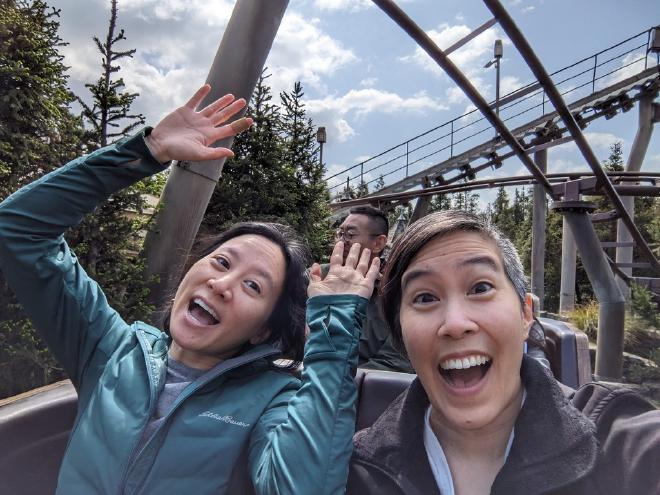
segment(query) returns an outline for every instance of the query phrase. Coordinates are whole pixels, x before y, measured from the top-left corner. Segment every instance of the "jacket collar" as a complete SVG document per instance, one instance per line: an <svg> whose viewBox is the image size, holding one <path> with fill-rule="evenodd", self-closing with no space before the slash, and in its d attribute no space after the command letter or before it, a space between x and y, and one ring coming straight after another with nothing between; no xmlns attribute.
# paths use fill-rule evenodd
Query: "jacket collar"
<svg viewBox="0 0 660 495"><path fill-rule="evenodd" d="M521 373L527 396L515 425L515 438L506 463L496 478L491 493L542 493L573 483L586 475L595 467L598 450L593 423L572 406L549 371L534 359L524 356ZM390 476L406 494L439 493L430 468L423 442L424 413L429 402L420 381L416 379L408 389L396 399L371 427L356 434L354 456L356 462L367 464Z"/></svg>
<svg viewBox="0 0 660 495"><path fill-rule="evenodd" d="M195 391L210 384L215 386L223 381L219 377L225 378L234 370L241 367L241 372L247 375L264 370L270 366L265 359L281 354L280 350L269 344L259 344L248 349L235 357L224 360L202 375L188 386L184 392ZM142 348L151 385L152 399L156 398L164 383L166 377L167 355L171 339L168 334L148 325L142 324L137 326L137 336Z"/></svg>
<svg viewBox="0 0 660 495"><path fill-rule="evenodd" d="M498 475L493 485L493 493L509 493L517 490L523 493L545 493L573 483L589 474L596 466L598 447L595 432L595 425L573 406L547 368L534 359L524 356L521 373L527 394L526 400L515 424L515 437L507 462Z"/></svg>

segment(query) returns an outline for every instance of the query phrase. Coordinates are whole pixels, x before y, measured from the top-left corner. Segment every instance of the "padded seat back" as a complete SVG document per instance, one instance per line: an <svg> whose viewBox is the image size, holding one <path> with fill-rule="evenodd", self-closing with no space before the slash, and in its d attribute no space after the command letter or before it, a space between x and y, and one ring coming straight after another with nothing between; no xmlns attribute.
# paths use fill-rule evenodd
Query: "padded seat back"
<svg viewBox="0 0 660 495"><path fill-rule="evenodd" d="M77 411L77 395L69 380L65 380L0 402L0 480L1 492L14 495L51 494L55 492L59 469Z"/></svg>
<svg viewBox="0 0 660 495"><path fill-rule="evenodd" d="M371 426L375 421L395 398L399 396L410 384L417 376L413 374L374 370L357 369L356 382L358 386L358 397L356 427L356 431Z"/></svg>

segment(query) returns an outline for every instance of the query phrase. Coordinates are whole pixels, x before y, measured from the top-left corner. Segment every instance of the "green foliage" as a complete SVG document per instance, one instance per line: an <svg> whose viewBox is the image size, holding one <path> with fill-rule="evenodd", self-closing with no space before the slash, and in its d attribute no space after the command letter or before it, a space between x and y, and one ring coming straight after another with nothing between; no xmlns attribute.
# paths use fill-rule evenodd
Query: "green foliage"
<svg viewBox="0 0 660 495"><path fill-rule="evenodd" d="M384 188L385 187L385 183L383 175L381 173L378 178L374 186L374 191L378 191Z"/></svg>
<svg viewBox="0 0 660 495"><path fill-rule="evenodd" d="M144 181L115 194L104 204L67 233L67 239L90 276L96 280L103 288L110 304L127 320L145 319L152 309L147 303L148 290L144 278L144 260L138 256L142 246L142 235L150 219L145 213L144 193L159 194L164 182L162 176ZM101 56L101 75L95 84L85 84L91 94L90 105L78 98L83 108L82 116L86 131L85 136L88 150L93 151L127 135L144 122L142 114L130 114L130 107L138 94L121 91L125 84L121 78L113 78L121 69L115 62L132 56L136 50L118 50L118 44L126 39L121 28L117 34L117 1L112 0L108 28L104 43L94 36L94 41Z"/></svg>
<svg viewBox="0 0 660 495"><path fill-rule="evenodd" d="M324 170L316 155L315 129L311 120L306 117L301 83L296 83L292 91L280 94L281 106L273 104L270 87L266 84L268 76L263 73L257 84L247 112L255 120L255 126L235 138L233 148L236 156L225 164L221 178L208 205L200 233L216 232L235 222L257 219L282 222L290 225L306 239L316 260L327 256L328 247L332 239L332 233L327 221L329 194L323 176Z"/></svg>
<svg viewBox="0 0 660 495"><path fill-rule="evenodd" d="M0 199L33 180L82 154L95 149L142 123L142 117L129 114L129 108L137 94L120 93L123 82L111 78L120 68L114 62L134 52L116 52L114 44L124 39L123 32L115 36L116 1L112 2L110 25L105 44L95 40L103 58L103 74L96 85L86 86L92 91L92 107L83 105L83 118L73 116L67 107L77 98L67 89L65 68L58 50L64 44L58 35L58 11L49 7L42 0L31 1L0 1L0 152ZM142 232L146 227L142 194L158 194L164 179L156 177L112 198L77 227L69 231L66 236L87 272L101 284L110 303L127 319L144 318L151 310L146 304L146 289L142 277L142 262L138 255L141 245ZM0 278L0 396L10 395L63 378L63 374L26 317L4 280ZM117 131L121 119L127 119L128 124Z"/></svg>
<svg viewBox="0 0 660 495"><path fill-rule="evenodd" d="M358 185L356 192L356 197L359 197L358 198L367 196L369 193L369 189L367 183L363 181L361 181Z"/></svg>
<svg viewBox="0 0 660 495"><path fill-rule="evenodd" d="M68 107L75 97L67 90L65 68L57 48L63 44L57 33L59 11L49 7L43 1L2 1L0 5L0 200L22 186L49 172L80 151L78 143L81 131L79 121L69 112Z"/></svg>
<svg viewBox="0 0 660 495"><path fill-rule="evenodd" d="M20 187L55 169L59 165L73 158L81 152L82 127L79 120L69 112L68 106L75 98L67 89L65 67L57 50L63 44L57 33L59 11L48 7L45 2L1 1L0 6L0 201ZM62 377L54 359L47 350L0 274L0 397L8 396Z"/></svg>
<svg viewBox="0 0 660 495"><path fill-rule="evenodd" d="M101 42L95 35L93 39L102 58L102 73L95 84L85 84L92 94L92 106L88 105L82 98L76 98L83 109L82 115L87 127L86 141L95 149L103 147L115 140L130 134L137 127L144 124L146 118L141 114L130 114L130 107L139 94L122 91L125 85L122 78L113 79L113 75L120 71L120 66L113 63L124 58L132 58L136 49L117 51L117 43L126 40L123 28L116 34L117 11L117 0L111 0L111 9L108 29L105 41Z"/></svg>
<svg viewBox="0 0 660 495"><path fill-rule="evenodd" d="M598 301L592 300L584 304L577 306L576 309L569 314L569 319L577 328L586 333L591 342L597 342L598 327L599 307ZM644 333L652 326L647 318L641 316L633 312L633 313L626 314L624 324L624 349L629 352L634 352Z"/></svg>
<svg viewBox="0 0 660 495"><path fill-rule="evenodd" d="M645 288L634 283L630 285L631 291L631 313L645 321L647 325L656 327L660 325L660 317L658 313L658 306L654 299L652 292Z"/></svg>
<svg viewBox="0 0 660 495"><path fill-rule="evenodd" d="M598 322L599 306L596 301L590 301L587 303L576 307L569 315L569 319L572 324L587 335L592 342L595 342L597 338Z"/></svg>

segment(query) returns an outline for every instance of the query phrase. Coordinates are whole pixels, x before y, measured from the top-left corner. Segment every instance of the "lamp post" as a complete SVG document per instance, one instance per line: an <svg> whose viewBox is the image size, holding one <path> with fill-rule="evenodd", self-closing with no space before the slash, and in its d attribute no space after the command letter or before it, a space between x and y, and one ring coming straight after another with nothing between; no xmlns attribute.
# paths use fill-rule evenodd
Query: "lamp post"
<svg viewBox="0 0 660 495"><path fill-rule="evenodd" d="M501 39L496 39L494 45L494 58L485 65L484 68L488 68L495 64L496 72L496 88L495 111L497 116L499 117L500 78L500 62L503 55L503 45Z"/></svg>
<svg viewBox="0 0 660 495"><path fill-rule="evenodd" d="M319 127L317 131L316 138L316 139L319 144L319 151L320 149L319 157L320 165L323 166L323 144L327 142L326 128L324 127Z"/></svg>

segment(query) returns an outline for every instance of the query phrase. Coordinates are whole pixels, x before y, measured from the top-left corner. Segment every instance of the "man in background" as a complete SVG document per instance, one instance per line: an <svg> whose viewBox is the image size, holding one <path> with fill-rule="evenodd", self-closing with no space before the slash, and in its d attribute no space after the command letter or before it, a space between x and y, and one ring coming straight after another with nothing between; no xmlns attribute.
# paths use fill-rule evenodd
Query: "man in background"
<svg viewBox="0 0 660 495"><path fill-rule="evenodd" d="M359 367L365 368L414 373L407 358L393 346L389 327L381 315L379 307L378 281L367 308L366 317L363 323L359 347ZM349 214L336 231L335 241L344 240L344 258L348 253L352 244L359 243L363 249L367 248L371 250L372 258L381 256L387 243L389 227L388 219L384 212L371 206L358 206L350 209ZM323 266L325 272L328 266Z"/></svg>

